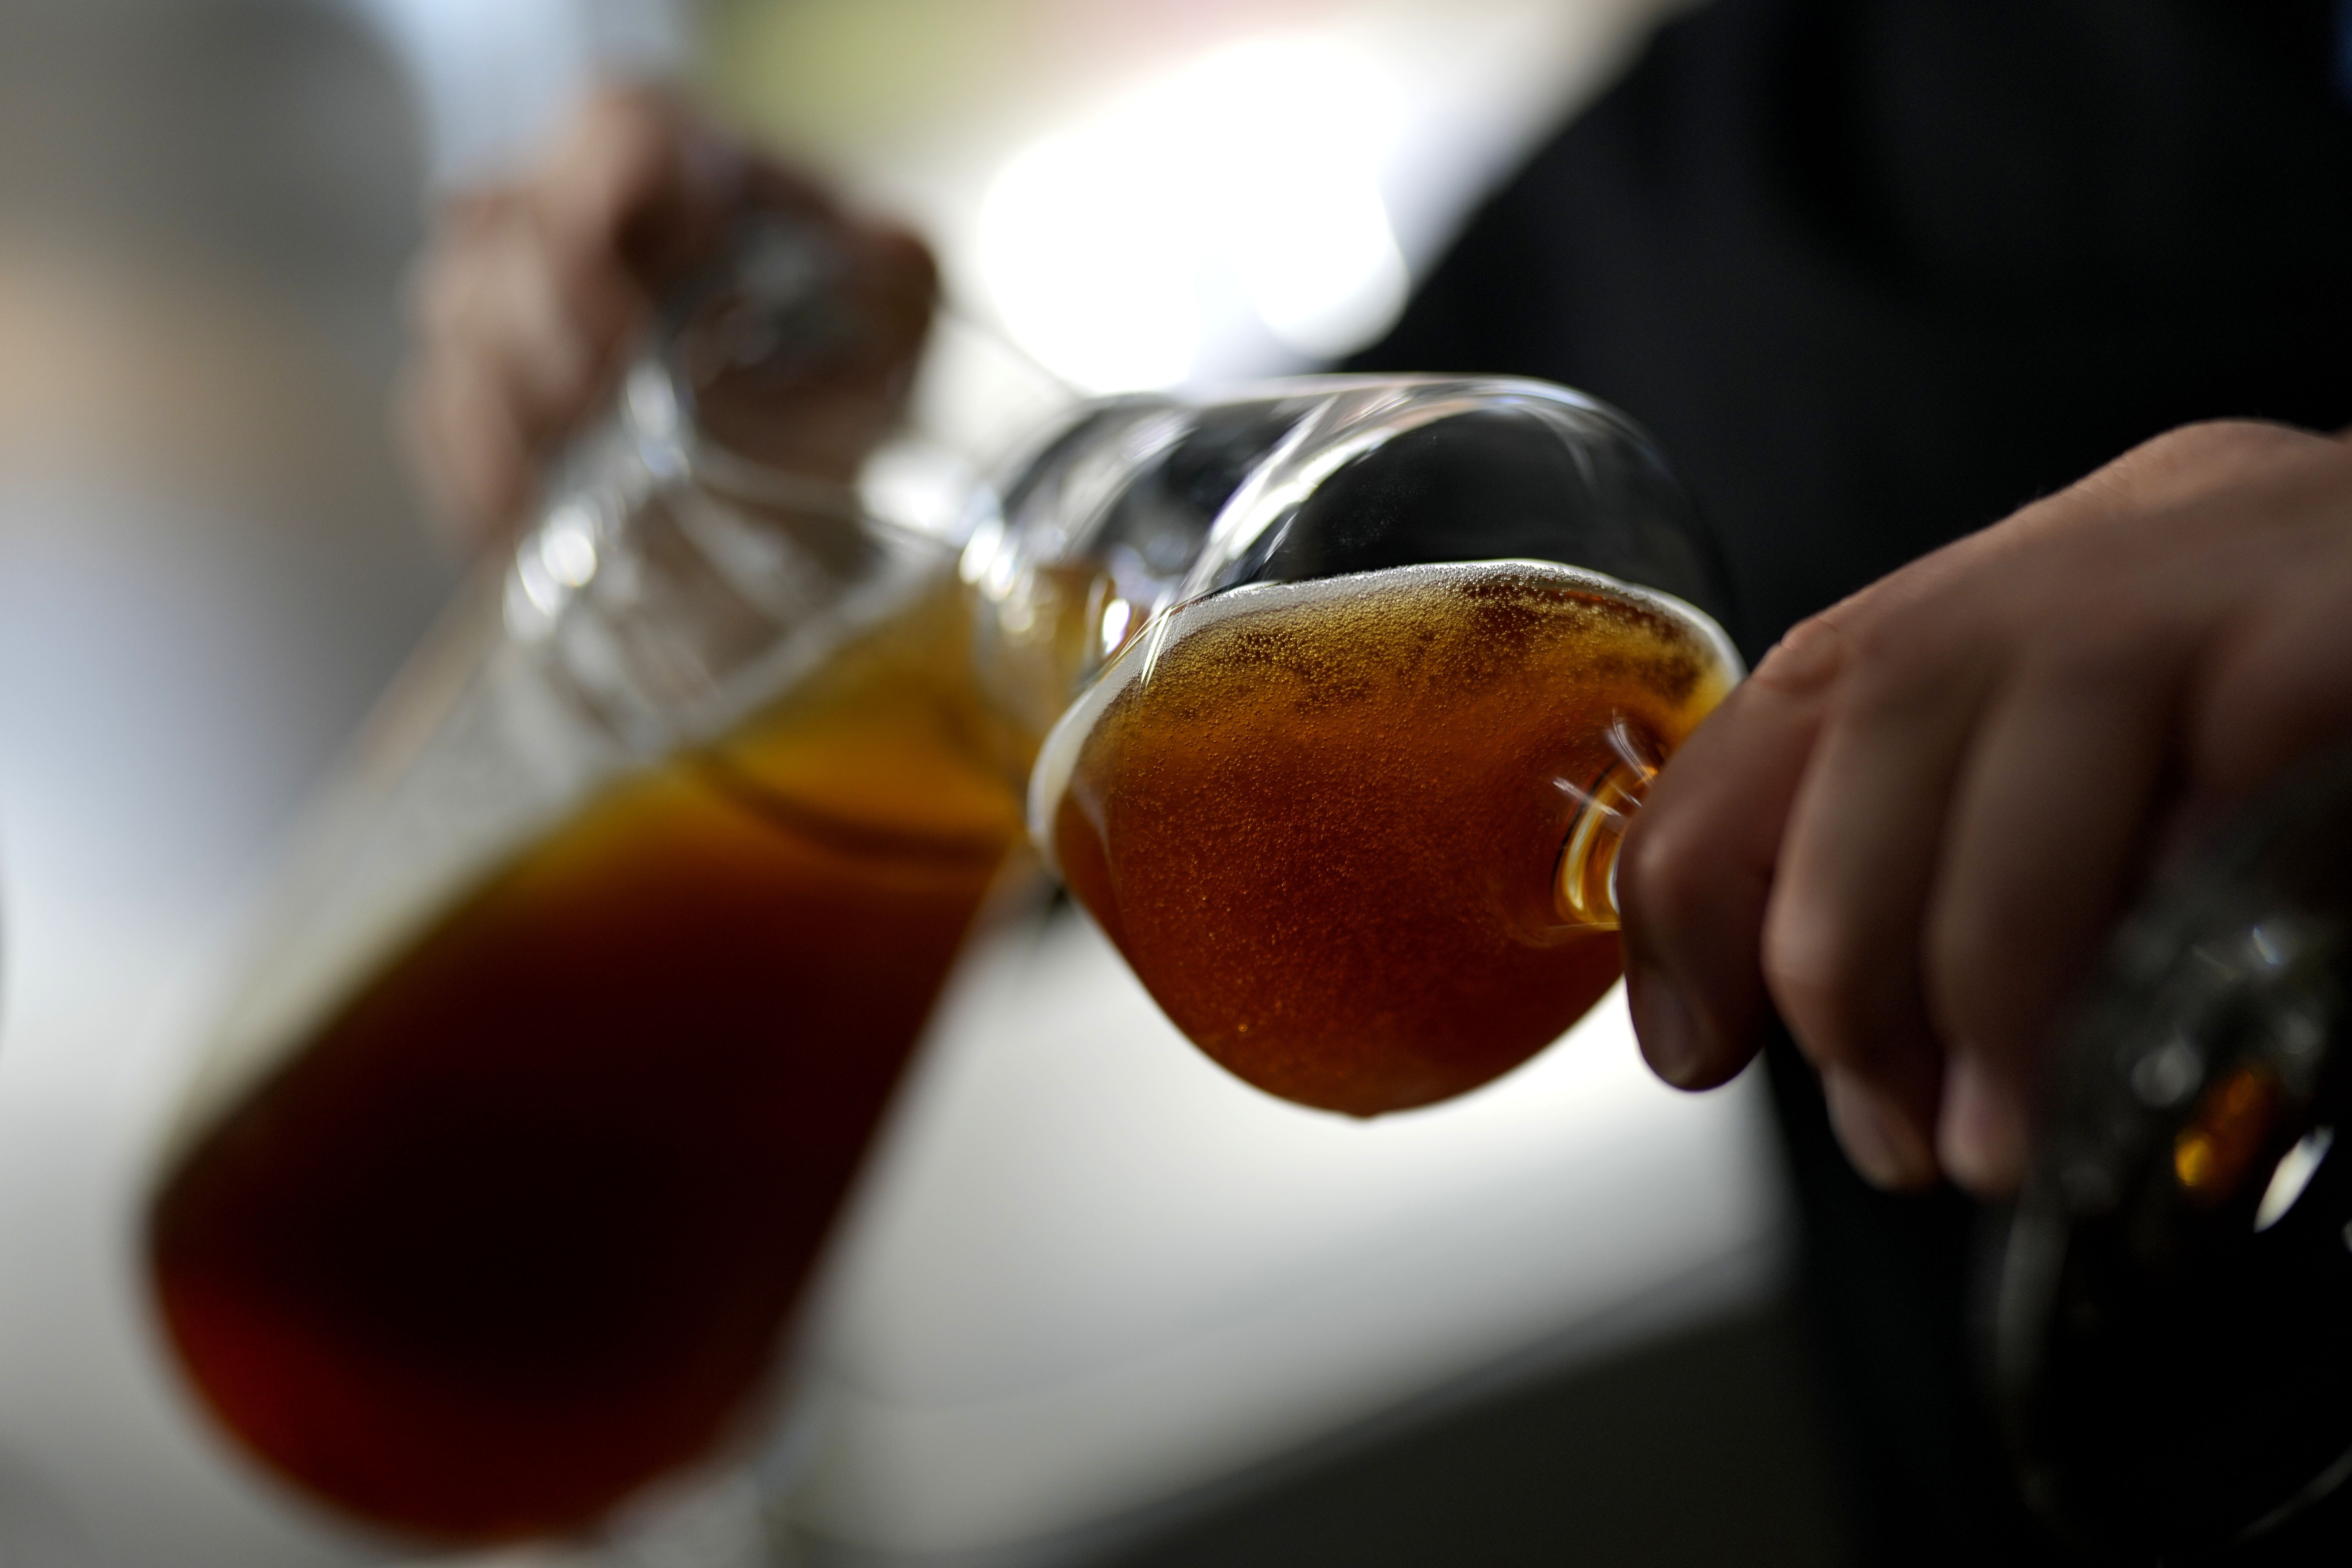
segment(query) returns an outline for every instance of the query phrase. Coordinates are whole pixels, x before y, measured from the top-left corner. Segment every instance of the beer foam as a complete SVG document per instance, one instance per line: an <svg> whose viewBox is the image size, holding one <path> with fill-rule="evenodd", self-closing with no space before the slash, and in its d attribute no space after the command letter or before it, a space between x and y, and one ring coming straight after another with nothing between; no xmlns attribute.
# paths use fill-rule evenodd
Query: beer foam
<svg viewBox="0 0 2352 1568"><path fill-rule="evenodd" d="M1482 562L1417 564L1298 582L1249 584L1171 607L1156 617L1051 729L1032 773L1027 805L1028 828L1033 844L1051 871L1061 874L1054 841L1055 819L1086 742L1113 704L1137 682L1150 683L1159 660L1175 645L1238 616L1325 606L1349 618L1378 611L1381 600L1454 586L1467 588L1511 578L1625 603L1656 614L1697 643L1734 683L1744 674L1744 665L1727 636L1710 616L1675 595L1622 581L1606 574L1547 561L1512 558Z"/></svg>

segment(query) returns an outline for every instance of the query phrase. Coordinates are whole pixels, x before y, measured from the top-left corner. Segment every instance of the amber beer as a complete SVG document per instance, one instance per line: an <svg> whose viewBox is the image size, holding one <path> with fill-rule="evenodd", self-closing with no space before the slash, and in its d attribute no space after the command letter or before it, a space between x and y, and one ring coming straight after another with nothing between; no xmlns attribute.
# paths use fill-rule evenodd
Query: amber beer
<svg viewBox="0 0 2352 1568"><path fill-rule="evenodd" d="M950 597L869 635L723 742L616 784L447 904L293 1041L274 1068L186 1146L152 1209L150 1258L168 1333L201 1395L251 1450L299 1486L371 1519L447 1541L485 1542L579 1529L649 1479L711 1451L757 1396L810 1268L952 960L1020 831L1015 778L964 675L966 626Z"/></svg>
<svg viewBox="0 0 2352 1568"><path fill-rule="evenodd" d="M1539 562L1405 568L1234 591L1185 611L1159 647L1148 634L1049 742L1034 798L1062 873L1172 1020L1211 1057L1254 1085L1308 1105L1365 1116L1425 1104L1488 1082L1562 1033L1609 988L1622 967L1613 919L1569 906L1610 895L1562 876L1564 852L1597 813L1623 816L1642 783L1730 688L1738 666L1719 630L1675 600Z"/></svg>

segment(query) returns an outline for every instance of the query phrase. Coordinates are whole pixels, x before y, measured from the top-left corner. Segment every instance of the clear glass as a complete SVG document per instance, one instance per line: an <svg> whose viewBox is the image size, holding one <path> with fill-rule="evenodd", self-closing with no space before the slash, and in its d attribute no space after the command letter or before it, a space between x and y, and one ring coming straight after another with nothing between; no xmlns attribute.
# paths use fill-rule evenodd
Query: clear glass
<svg viewBox="0 0 2352 1568"><path fill-rule="evenodd" d="M1364 1115L1426 1103L1486 1082L1566 1030L1618 977L1614 856L1651 775L1742 673L1718 622L1725 596L1703 532L1653 445L1623 416L1566 388L1514 379L1326 377L1272 384L1212 405L1133 397L1091 406L1043 447L965 552L964 574L984 598L982 664L1008 710L1034 718L1065 698L1052 674L1078 667L1084 689L1051 731L1030 784L1030 835L1179 1026L1214 1058L1257 1085L1302 1102Z"/></svg>
<svg viewBox="0 0 2352 1568"><path fill-rule="evenodd" d="M747 227L715 273L682 289L611 415L553 476L543 514L499 570L478 580L399 684L318 810L203 1051L156 1164L145 1258L163 1328L200 1404L268 1471L348 1515L411 1538L457 1546L593 1531L648 1487L710 1465L759 1430L793 1311L879 1116L968 929L1023 865L1020 785L1034 749L978 689L957 555L971 519L969 464L903 432L908 384L929 317L929 278L864 265L836 233L772 218Z"/></svg>

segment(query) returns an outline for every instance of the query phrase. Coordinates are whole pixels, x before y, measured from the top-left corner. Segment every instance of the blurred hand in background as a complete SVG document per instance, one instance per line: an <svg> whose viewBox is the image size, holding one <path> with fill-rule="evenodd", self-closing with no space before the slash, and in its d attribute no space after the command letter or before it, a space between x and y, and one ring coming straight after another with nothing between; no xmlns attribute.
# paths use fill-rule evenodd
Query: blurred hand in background
<svg viewBox="0 0 2352 1568"><path fill-rule="evenodd" d="M606 402L665 290L712 255L744 216L764 209L815 220L834 234L856 286L893 325L879 360L856 366L856 397L829 388L828 405L850 404L859 435L824 437L828 447L844 451L867 439L873 409L894 402L927 318L937 275L927 249L909 233L848 214L818 184L752 153L657 88L612 85L591 95L549 156L519 181L452 195L438 211L412 294L412 352L397 401L409 451L438 510L469 549L501 540L527 518L547 460ZM802 408L785 428L806 428L811 411Z"/></svg>

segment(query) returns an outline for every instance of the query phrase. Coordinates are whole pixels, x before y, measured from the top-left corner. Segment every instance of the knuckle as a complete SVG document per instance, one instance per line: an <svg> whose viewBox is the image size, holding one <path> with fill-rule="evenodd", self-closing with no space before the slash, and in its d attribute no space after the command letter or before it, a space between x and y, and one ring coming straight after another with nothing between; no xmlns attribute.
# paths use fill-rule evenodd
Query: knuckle
<svg viewBox="0 0 2352 1568"><path fill-rule="evenodd" d="M1846 664L1849 644L1842 624L1828 611L1797 623L1768 652L1750 677L1751 682L1764 689L1790 696L1808 696L1833 683Z"/></svg>
<svg viewBox="0 0 2352 1568"><path fill-rule="evenodd" d="M2216 419L2179 426L2147 440L2084 479L2075 488L2113 507L2131 510L2185 499L2286 458L2333 447L2326 437L2283 424L2252 419Z"/></svg>
<svg viewBox="0 0 2352 1568"><path fill-rule="evenodd" d="M1852 646L1850 686L1859 699L1869 698L1901 685L1935 642L1930 616L1916 613L1908 615L1880 615L1859 620L1847 633Z"/></svg>
<svg viewBox="0 0 2352 1568"><path fill-rule="evenodd" d="M2275 422L2256 419L2229 418L2194 422L2153 437L2137 449L2159 459L2179 462L2193 462L2252 455L2258 456L2304 448L2322 439L2309 432Z"/></svg>
<svg viewBox="0 0 2352 1568"><path fill-rule="evenodd" d="M1965 700L1984 678L1988 665L2007 650L2010 612L1958 585L1930 597L1891 607L1857 623L1848 634L1851 645L1845 678L1838 685L1832 711L1833 723L1868 732L1898 728Z"/></svg>

